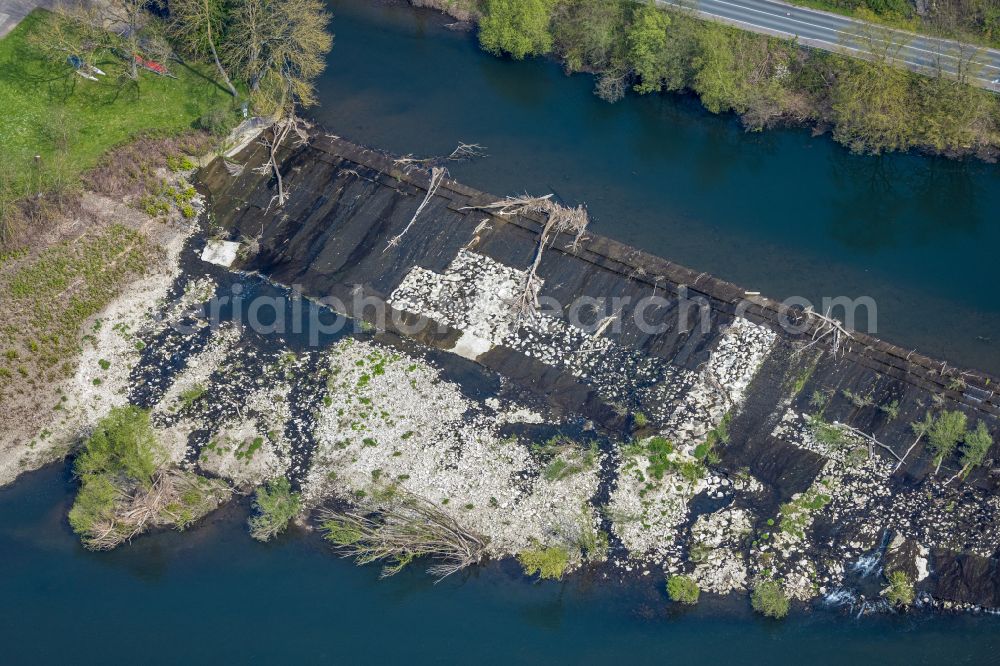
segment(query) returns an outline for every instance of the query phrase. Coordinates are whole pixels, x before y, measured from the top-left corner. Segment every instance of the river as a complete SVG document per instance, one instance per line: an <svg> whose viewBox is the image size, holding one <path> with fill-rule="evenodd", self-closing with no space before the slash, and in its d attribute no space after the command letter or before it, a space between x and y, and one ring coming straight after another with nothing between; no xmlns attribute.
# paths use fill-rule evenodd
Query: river
<svg viewBox="0 0 1000 666"><path fill-rule="evenodd" d="M934 664L991 663L1000 647L996 618L931 614L854 618L841 612L797 609L783 622L768 621L750 612L744 600L704 599L694 610L678 609L667 601L661 577L654 574L623 585L582 574L561 583L532 584L523 578L512 561L489 565L436 585L418 567L381 581L376 567L359 567L335 557L313 533L291 533L266 546L252 541L245 528L246 503L233 504L187 533L168 532L144 536L112 553L85 552L71 533L65 519L75 488L67 467L57 465L30 474L0 492L0 599L0 635L5 663L251 663L604 663Z"/></svg>
<svg viewBox="0 0 1000 666"><path fill-rule="evenodd" d="M1000 245L1000 168L996 165L897 154L879 157L853 155L826 136L815 137L800 127L747 134L733 116L707 114L695 98L675 95L631 96L612 106L593 95L591 75L566 76L557 62L541 59L513 62L481 53L473 35L444 28L449 19L435 12L362 0L334 0L336 43L319 86L320 106L310 113L334 132L359 143L419 156L448 154L460 140L486 145L489 158L449 167L452 176L475 187L501 195L554 192L568 203L586 202L594 219L591 229L700 271L706 271L774 298L806 297L820 309L823 297L872 297L877 305L877 336L958 364L1000 374L1000 303L995 254Z"/></svg>
<svg viewBox="0 0 1000 666"><path fill-rule="evenodd" d="M565 77L551 61L508 62L481 55L470 35L446 30L436 13L352 1L333 3L337 43L320 86L322 106L314 112L330 129L371 145L422 155L447 153L459 139L489 146L489 159L451 167L453 176L494 193L554 191L567 202L585 201L594 213L597 231L773 295L874 295L879 301L879 334L945 357L997 371L1000 358L990 338L1000 321L992 258L1000 228L994 212L1000 202L996 167L906 156L858 157L801 129L746 135L732 118L707 115L688 97L647 97L608 106L591 95L588 76ZM184 662L635 663L995 663L1000 644L996 617L921 613L857 618L843 609L795 607L787 621L771 622L750 612L745 597L707 598L691 610L668 603L659 573L619 582L594 572L574 575L564 582L531 583L512 562L493 563L436 585L416 567L383 581L376 570L336 558L314 533L298 530L264 546L252 541L246 531L247 503L234 503L186 533L166 532L144 536L112 553L90 553L81 548L65 520L76 486L62 463L27 475L0 492L0 635L5 663Z"/></svg>

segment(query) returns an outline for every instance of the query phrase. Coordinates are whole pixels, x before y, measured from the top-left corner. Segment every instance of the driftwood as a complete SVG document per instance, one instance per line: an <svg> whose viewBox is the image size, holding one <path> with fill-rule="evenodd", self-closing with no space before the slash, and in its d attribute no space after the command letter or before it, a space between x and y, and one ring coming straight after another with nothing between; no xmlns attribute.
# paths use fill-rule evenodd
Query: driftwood
<svg viewBox="0 0 1000 666"><path fill-rule="evenodd" d="M212 492L197 487L198 477L173 471L161 471L156 474L149 488L139 487L129 491L119 488L115 514L110 518L95 525L83 539L86 547L96 550L110 550L142 533L151 526L172 524L183 528L186 524L185 517L175 512L175 508L182 505L181 497L187 490L198 489L202 504L194 507L188 507L191 517L200 517L217 506L220 499L217 494L221 489L213 487Z"/></svg>
<svg viewBox="0 0 1000 666"><path fill-rule="evenodd" d="M485 148L477 144L468 144L460 142L456 148L447 156L438 156L426 158L417 158L410 154L394 159L394 165L401 167L420 166L418 167L436 166L440 166L448 162L457 162L468 161L486 156Z"/></svg>
<svg viewBox="0 0 1000 666"><path fill-rule="evenodd" d="M227 171L231 177L239 177L243 173L245 166L237 163L232 162L224 159L223 163Z"/></svg>
<svg viewBox="0 0 1000 666"><path fill-rule="evenodd" d="M811 320L819 322L812 335L812 341L800 349L796 353L802 352L829 337L831 338L831 352L836 357L843 339L853 339L852 332L845 327L841 321L830 316L830 309L824 314L816 313L810 305L804 311L805 315Z"/></svg>
<svg viewBox="0 0 1000 666"><path fill-rule="evenodd" d="M512 305L518 321L524 316L532 316L539 307L537 295L541 282L537 274L545 247L561 233L573 233L573 240L566 248L575 253L589 223L589 217L585 208L581 206L570 208L551 201L553 194L540 197L509 197L486 205L463 208L489 211L498 217L509 217L528 212L546 215L546 222L540 234L534 258L526 273L519 293Z"/></svg>
<svg viewBox="0 0 1000 666"><path fill-rule="evenodd" d="M298 136L295 146L305 145L309 139L308 130L311 125L293 113L287 117L274 123L271 127L271 138L264 137L260 140L269 152L269 158L267 162L256 170L263 175L269 171L275 176L278 191L272 198L271 203L276 202L279 208L287 201L288 195L285 189L277 157L277 153L292 131Z"/></svg>
<svg viewBox="0 0 1000 666"><path fill-rule="evenodd" d="M391 248L398 246L400 240L409 230L416 221L418 217L436 193L448 171L442 167L432 167L430 181L424 198L413 215L411 219L401 232L388 241L383 253Z"/></svg>
<svg viewBox="0 0 1000 666"><path fill-rule="evenodd" d="M401 494L397 493L391 503L374 513L344 512L327 509L320 512L319 516L327 537L345 557L353 557L358 564L383 562L382 577L394 575L414 559L426 556L439 561L427 571L440 580L468 566L481 562L485 555L486 539L461 525L453 518L427 499L409 493Z"/></svg>
<svg viewBox="0 0 1000 666"><path fill-rule="evenodd" d="M865 440L869 446L869 455L873 452L873 446L877 446L887 451L901 463L903 459L890 447L876 439L873 434L869 434L859 429L849 425L841 423L835 423L834 425L842 430Z"/></svg>

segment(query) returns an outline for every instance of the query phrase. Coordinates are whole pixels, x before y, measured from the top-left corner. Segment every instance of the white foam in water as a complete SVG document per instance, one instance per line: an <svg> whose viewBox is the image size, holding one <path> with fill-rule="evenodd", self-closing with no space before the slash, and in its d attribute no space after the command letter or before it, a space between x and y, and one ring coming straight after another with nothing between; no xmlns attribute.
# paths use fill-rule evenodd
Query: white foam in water
<svg viewBox="0 0 1000 666"><path fill-rule="evenodd" d="M210 240L206 245L202 253L201 258L203 261L229 268L235 260L240 246L240 242Z"/></svg>
<svg viewBox="0 0 1000 666"><path fill-rule="evenodd" d="M868 577L878 572L881 567L881 553L873 553L861 557L855 562L851 564L851 571L859 574L864 577Z"/></svg>
<svg viewBox="0 0 1000 666"><path fill-rule="evenodd" d="M823 601L830 606L840 606L853 605L857 599L856 593L852 590L847 588L838 588L829 592L823 597Z"/></svg>

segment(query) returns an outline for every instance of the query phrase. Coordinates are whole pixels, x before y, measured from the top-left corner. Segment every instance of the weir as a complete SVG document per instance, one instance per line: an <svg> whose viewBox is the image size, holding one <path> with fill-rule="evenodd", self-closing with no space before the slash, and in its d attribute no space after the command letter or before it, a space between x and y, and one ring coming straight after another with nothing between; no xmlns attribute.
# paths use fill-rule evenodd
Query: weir
<svg viewBox="0 0 1000 666"><path fill-rule="evenodd" d="M306 144L280 151L280 169L290 200L279 208L264 146L254 142L227 163L218 158L199 175L223 238L244 245L232 269L260 274L317 300L335 299L345 314L371 322L382 337L408 339L472 362L545 402L561 420L584 419L613 442L660 436L709 468L711 477L663 492L630 481L645 475L616 450L607 496L608 514L643 516L612 531L624 547L674 569L691 560L702 587L722 592L747 585L747 576L775 570L803 600L835 589L847 562L869 555L892 533L885 560L918 578L931 570L935 596L958 602L1000 607L1000 589L992 576L1000 543L998 488L992 448L984 462L959 480L957 452L939 466L911 426L929 412L962 411L971 427L981 420L996 437L1000 405L995 379L982 372L966 371L858 332L838 332L829 320L796 310L732 284L600 236L561 234L547 239L537 270L537 299L561 305L525 315L512 309L536 257L547 218L542 214L503 215L485 207L502 199L445 178L436 183L430 171L321 132L313 132ZM695 544L713 546L707 560L695 560ZM601 304L599 313L578 305ZM417 327L422 316L433 325Z"/></svg>

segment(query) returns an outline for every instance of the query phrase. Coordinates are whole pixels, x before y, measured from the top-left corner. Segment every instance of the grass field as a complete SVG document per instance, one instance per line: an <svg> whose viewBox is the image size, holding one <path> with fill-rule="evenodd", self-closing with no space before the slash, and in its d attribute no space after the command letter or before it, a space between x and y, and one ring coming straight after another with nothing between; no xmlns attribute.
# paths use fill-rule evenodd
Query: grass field
<svg viewBox="0 0 1000 666"><path fill-rule="evenodd" d="M109 75L97 83L77 76L69 65L48 60L30 40L32 34L42 34L51 15L43 10L36 10L0 42L0 160L10 175L6 190L19 190L20 195L46 188L58 179L71 182L84 170L95 165L105 151L143 133L176 133L194 127L205 112L216 107L232 108L233 98L213 80L213 69L196 64L168 63L177 79L165 78L143 71L137 82L126 81L118 76L124 69L122 62L113 59L96 64Z"/></svg>

